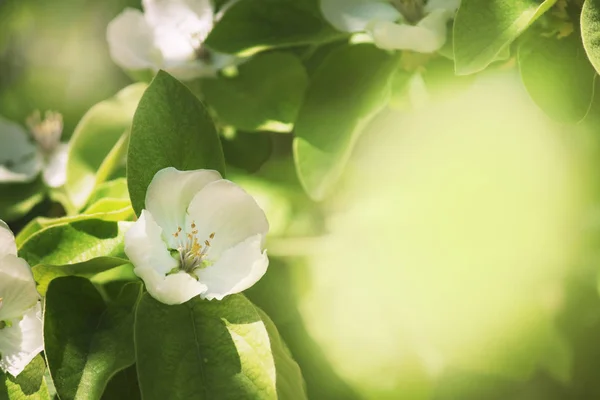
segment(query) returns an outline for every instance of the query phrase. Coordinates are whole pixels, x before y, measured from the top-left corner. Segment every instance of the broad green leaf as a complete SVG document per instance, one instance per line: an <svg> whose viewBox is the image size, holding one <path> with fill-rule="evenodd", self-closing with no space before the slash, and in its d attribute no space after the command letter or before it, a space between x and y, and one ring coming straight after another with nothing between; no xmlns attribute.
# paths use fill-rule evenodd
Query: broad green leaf
<svg viewBox="0 0 600 400"><path fill-rule="evenodd" d="M225 158L228 165L245 170L250 173L258 171L263 164L268 160L272 153L273 147L271 136L269 133L259 132L250 133L238 131L233 138L222 137L221 141Z"/></svg>
<svg viewBox="0 0 600 400"><path fill-rule="evenodd" d="M128 153L127 179L132 205L138 216L144 206L146 190L156 172L167 167L174 167L180 170L213 169L224 175L224 159L220 141L213 122L202 103L182 84L164 71L159 71L141 99L137 110L134 116Z"/></svg>
<svg viewBox="0 0 600 400"><path fill-rule="evenodd" d="M98 219L111 220L128 220L135 215L132 208L129 200L110 198L104 198L94 203L83 211L83 215L93 215L106 216L106 218L100 218Z"/></svg>
<svg viewBox="0 0 600 400"><path fill-rule="evenodd" d="M378 112L387 104L390 96L390 80L397 67L397 59L394 55L376 48L370 44L357 44L334 50L315 73L296 123L294 146L294 156L299 177L306 191L313 199L320 200L326 197L341 175L355 143L364 128L373 117Z"/></svg>
<svg viewBox="0 0 600 400"><path fill-rule="evenodd" d="M119 372L111 378L107 385L102 398L104 400L141 400L141 395L137 378L137 371L134 365Z"/></svg>
<svg viewBox="0 0 600 400"><path fill-rule="evenodd" d="M129 131L126 131L118 140L103 161L99 167L96 174L96 187L110 180L111 176L117 171L125 165L126 158L129 142Z"/></svg>
<svg viewBox="0 0 600 400"><path fill-rule="evenodd" d="M49 369L59 396L62 400L89 400L100 399L110 379L118 372L132 365L135 361L133 334L135 308L142 294L142 283L131 283L124 286L118 298L107 305L91 283L87 279L76 277L65 277L53 281L50 285L45 300L44 331L45 351Z"/></svg>
<svg viewBox="0 0 600 400"><path fill-rule="evenodd" d="M267 330L254 306L242 295L227 296L223 301L205 301L197 297L184 304L171 306L160 303L146 293L142 298L137 309L135 327L136 363L142 396L145 400L184 399L276 399L276 373Z"/></svg>
<svg viewBox="0 0 600 400"><path fill-rule="evenodd" d="M103 285L105 290L105 294L111 296L110 293L106 293L107 285L111 287L108 290L112 293L112 297L114 297L114 291L120 292L120 286L127 282L134 281L139 281L138 277L134 272L133 264L127 263L101 272L91 277L90 279L94 284Z"/></svg>
<svg viewBox="0 0 600 400"><path fill-rule="evenodd" d="M43 201L46 190L41 178L37 178L34 182L26 184L0 184L0 219L7 221L13 221L23 216L28 213L38 204Z"/></svg>
<svg viewBox="0 0 600 400"><path fill-rule="evenodd" d="M88 204L91 205L106 198L116 199L129 200L129 195L127 186L127 182L126 178L118 178L98 185L90 197Z"/></svg>
<svg viewBox="0 0 600 400"><path fill-rule="evenodd" d="M505 52L507 47L528 28L531 24L554 4L556 0L463 0L455 18L453 32L455 69L457 74L462 75L470 74L481 71Z"/></svg>
<svg viewBox="0 0 600 400"><path fill-rule="evenodd" d="M586 0L583 6L581 17L581 33L584 47L591 62L597 71L600 71L600 0Z"/></svg>
<svg viewBox="0 0 600 400"><path fill-rule="evenodd" d="M245 55L250 55L269 48L287 47L332 41L343 36L324 21L320 14L317 1L297 0L242 0L233 4L225 13L223 17L216 25L206 40L206 44L215 50L226 53Z"/></svg>
<svg viewBox="0 0 600 400"><path fill-rule="evenodd" d="M129 129L136 106L146 86L140 83L129 86L119 92L112 98L98 103L88 111L79 123L71 139L67 169L67 180L65 187L71 201L77 209L81 209L86 203L96 184L107 178L107 174L115 165L120 148L119 141L125 132ZM104 160L110 155L107 161Z"/></svg>
<svg viewBox="0 0 600 400"><path fill-rule="evenodd" d="M37 232L24 241L19 250L19 255L26 260L32 267L39 264L56 265L73 264L88 261L97 257L124 257L124 233L131 226L132 222L119 222L90 219L52 226Z"/></svg>
<svg viewBox="0 0 600 400"><path fill-rule="evenodd" d="M527 90L534 102L549 116L561 122L578 122L586 116L594 96L594 82L596 74L585 53L578 35L573 34L565 38L559 39L552 37L531 36L520 45L518 54L519 66L522 79Z"/></svg>
<svg viewBox="0 0 600 400"><path fill-rule="evenodd" d="M20 231L16 237L16 242L19 247L30 237L37 232L43 229L58 225L80 221L94 219L98 219L106 221L120 221L132 219L134 213L128 200L110 199L105 199L96 203L82 214L74 216L55 218L38 217L32 220Z"/></svg>
<svg viewBox="0 0 600 400"><path fill-rule="evenodd" d="M47 386L44 377L46 366L41 355L37 355L18 377L13 377L9 374L5 374L0 371L0 400L50 400Z"/></svg>
<svg viewBox="0 0 600 400"><path fill-rule="evenodd" d="M222 76L216 79L205 79L202 84L202 91L207 103L215 110L221 122L239 129L250 131L267 130L279 132L288 132L292 129L302 102L308 82L308 76L300 60L292 54L275 52L255 56L239 67L237 76L231 77Z"/></svg>
<svg viewBox="0 0 600 400"><path fill-rule="evenodd" d="M288 348L281 338L275 325L264 311L257 307L255 307L263 322L267 331L269 337L276 369L276 376L277 398L280 400L298 400L307 399L305 384L302 375L301 369L293 358Z"/></svg>
<svg viewBox="0 0 600 400"><path fill-rule="evenodd" d="M49 285L54 279L67 276L76 276L90 278L102 273L130 263L127 259L116 257L98 257L90 260L78 263L58 265L52 265L40 264L32 267L32 272L37 284L37 289L41 296L45 296Z"/></svg>

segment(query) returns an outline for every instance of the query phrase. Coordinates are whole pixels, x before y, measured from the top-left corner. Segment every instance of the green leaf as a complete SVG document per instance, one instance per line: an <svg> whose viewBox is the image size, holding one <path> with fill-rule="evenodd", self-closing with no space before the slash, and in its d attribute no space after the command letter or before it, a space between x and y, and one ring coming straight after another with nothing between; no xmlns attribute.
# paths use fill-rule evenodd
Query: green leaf
<svg viewBox="0 0 600 400"><path fill-rule="evenodd" d="M67 276L76 276L80 277L91 278L101 273L129 263L127 259L115 257L98 257L90 260L78 263L59 265L52 265L40 264L32 267L32 272L37 285L37 289L41 296L45 296L51 282L55 279Z"/></svg>
<svg viewBox="0 0 600 400"><path fill-rule="evenodd" d="M26 260L33 266L40 264L55 265L73 264L88 261L94 258L103 256L112 257L125 257L123 247L124 233L131 226L132 222L124 222L104 221L96 219L78 221L49 227L34 234L23 243L19 250L19 255Z"/></svg>
<svg viewBox="0 0 600 400"><path fill-rule="evenodd" d="M238 131L233 138L222 137L222 143L224 154L227 164L237 168L240 168L250 173L258 171L263 164L268 160L271 155L273 149L273 145L270 133L257 132L253 133L242 132Z"/></svg>
<svg viewBox="0 0 600 400"><path fill-rule="evenodd" d="M135 361L133 330L135 309L142 293L142 283L130 283L125 286L116 300L107 305L91 283L87 279L76 277L65 277L53 281L49 286L45 301L44 328L45 350L48 366L58 394L62 400L80 399L85 400L100 399L109 380L119 371L131 366Z"/></svg>
<svg viewBox="0 0 600 400"><path fill-rule="evenodd" d="M126 131L118 140L103 161L99 167L96 174L96 187L99 185L109 181L113 174L125 165L126 158L129 142L129 131Z"/></svg>
<svg viewBox="0 0 600 400"><path fill-rule="evenodd" d="M182 84L164 71L159 71L141 99L133 120L128 156L127 179L132 204L137 216L144 207L146 189L157 171L167 167L174 167L180 170L213 169L224 175L224 160L222 148L213 122L202 103Z"/></svg>
<svg viewBox="0 0 600 400"><path fill-rule="evenodd" d="M78 210L83 207L97 184L106 179L111 169L115 167L122 143L119 142L124 133L129 129L136 106L143 92L147 85L139 83L127 87L119 92L112 98L98 103L87 112L77 126L70 141L69 157L67 167L67 180L65 188L72 203Z"/></svg>
<svg viewBox="0 0 600 400"><path fill-rule="evenodd" d="M41 178L38 178L31 183L23 184L4 184L0 185L0 219L7 221L13 221L23 216L28 213L38 204L44 200L46 190Z"/></svg>
<svg viewBox="0 0 600 400"><path fill-rule="evenodd" d="M105 400L141 400L141 395L137 378L137 372L134 365L119 372L111 378L104 392L102 399Z"/></svg>
<svg viewBox="0 0 600 400"><path fill-rule="evenodd" d="M242 55L250 55L269 48L287 47L331 41L346 36L336 31L321 18L317 1L309 0L242 0L233 4L226 12L223 17L215 26L206 41L207 46L217 51L227 53Z"/></svg>
<svg viewBox="0 0 600 400"><path fill-rule="evenodd" d="M258 55L241 65L238 70L238 75L231 77L222 76L216 79L205 79L202 84L203 95L207 102L216 112L221 122L235 127L242 130L253 131L266 130L280 132L288 132L292 129L302 102L308 82L308 77L304 67L299 59L291 54L277 52Z"/></svg>
<svg viewBox="0 0 600 400"><path fill-rule="evenodd" d="M91 205L106 198L116 199L129 200L129 195L126 178L118 178L98 185L90 197L88 204Z"/></svg>
<svg viewBox="0 0 600 400"><path fill-rule="evenodd" d="M556 0L463 0L455 18L453 32L455 69L457 74L462 75L471 74L483 70L500 55L505 52L507 47L528 28L531 24L554 4Z"/></svg>
<svg viewBox="0 0 600 400"><path fill-rule="evenodd" d="M110 198L106 198L99 200L84 210L82 215L87 216L99 215L98 219L109 220L128 220L135 215L131 206L130 200Z"/></svg>
<svg viewBox="0 0 600 400"><path fill-rule="evenodd" d="M8 374L5 374L0 371L0 400L49 400L50 398L44 376L46 366L41 355L37 355L25 369L16 378Z"/></svg>
<svg viewBox="0 0 600 400"><path fill-rule="evenodd" d="M594 82L596 75L595 70L588 60L578 35L573 34L565 38L559 39L552 37L531 36L520 45L518 53L519 66L522 79L527 90L534 102L549 116L561 122L578 122L586 116L594 96Z"/></svg>
<svg viewBox="0 0 600 400"><path fill-rule="evenodd" d="M254 306L242 295L231 295L220 301L205 301L197 297L182 305L169 306L156 301L147 292L142 298L137 309L135 327L136 363L142 396L145 400L184 399L196 398L209 399L276 399L275 367L270 348L267 330Z"/></svg>
<svg viewBox="0 0 600 400"><path fill-rule="evenodd" d="M96 203L82 214L74 216L58 218L52 218L38 217L30 221L19 233L16 237L16 243L19 248L23 243L34 234L45 228L68 223L93 219L98 219L106 221L118 221L127 220L133 217L133 212L129 200L120 200L107 198Z"/></svg>
<svg viewBox="0 0 600 400"><path fill-rule="evenodd" d="M301 369L293 358L289 350L283 341L275 325L265 312L259 308L255 307L263 322L268 333L276 369L276 376L277 398L280 400L298 400L307 399L305 384L302 375Z"/></svg>
<svg viewBox="0 0 600 400"><path fill-rule="evenodd" d="M600 71L600 0L586 0L583 6L581 17L581 31L584 47L591 62L597 71Z"/></svg>
<svg viewBox="0 0 600 400"><path fill-rule="evenodd" d="M294 156L299 177L306 191L313 199L320 200L324 199L341 175L355 142L367 124L388 102L390 95L390 82L397 65L397 59L394 55L376 48L370 44L359 44L337 49L331 53L314 75L296 124L294 146Z"/></svg>

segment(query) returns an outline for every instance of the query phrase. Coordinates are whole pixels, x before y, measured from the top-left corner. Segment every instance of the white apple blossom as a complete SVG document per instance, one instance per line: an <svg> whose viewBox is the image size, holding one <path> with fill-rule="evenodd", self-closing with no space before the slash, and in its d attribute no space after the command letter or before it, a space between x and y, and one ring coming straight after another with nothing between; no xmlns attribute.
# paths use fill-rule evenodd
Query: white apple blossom
<svg viewBox="0 0 600 400"><path fill-rule="evenodd" d="M218 17L210 0L142 0L143 12L128 7L108 24L107 39L111 56L114 62L125 70L134 71L151 70L155 72L162 69L181 80L189 80L200 77L213 76L219 70L233 63L236 57L213 52L205 47L204 42Z"/></svg>
<svg viewBox="0 0 600 400"><path fill-rule="evenodd" d="M334 27L341 31L354 33L361 32L366 32L370 34L375 45L383 49L392 50L409 50L422 53L431 53L440 49L446 43L447 29L447 23L454 15L460 4L460 0L321 0L321 9L324 16Z"/></svg>
<svg viewBox="0 0 600 400"><path fill-rule="evenodd" d="M252 197L233 182L223 179L217 171L209 170L181 171L171 167L158 171L149 185L146 196L146 208L125 236L125 252L134 266L134 272L145 282L148 292L156 299L167 304L181 304L198 295L209 300L216 299L221 300L227 295L241 292L256 283L266 272L268 265L268 257L262 249L269 226L265 214Z"/></svg>
<svg viewBox="0 0 600 400"><path fill-rule="evenodd" d="M58 113L52 112L46 112L43 120L40 113L36 111L27 120L29 133L19 125L4 118L0 117L0 183L32 182L41 171L45 183L50 187L56 188L62 186L66 180L66 167L68 155L68 144L60 142L63 128L62 116Z"/></svg>
<svg viewBox="0 0 600 400"><path fill-rule="evenodd" d="M43 350L43 329L40 297L36 290L36 285L28 263L17 256L17 250L14 236L6 224L0 220L0 369L16 377L20 374L36 355Z"/></svg>

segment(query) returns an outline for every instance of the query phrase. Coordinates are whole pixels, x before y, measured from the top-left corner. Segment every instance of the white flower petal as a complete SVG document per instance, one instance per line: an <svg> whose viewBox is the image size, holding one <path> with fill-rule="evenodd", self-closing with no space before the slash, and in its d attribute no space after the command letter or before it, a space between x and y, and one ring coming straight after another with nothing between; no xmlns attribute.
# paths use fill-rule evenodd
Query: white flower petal
<svg viewBox="0 0 600 400"><path fill-rule="evenodd" d="M18 376L33 359L38 354L43 350L43 328L41 306L39 302L25 312L21 320L13 323L13 325L0 330L0 368L14 376Z"/></svg>
<svg viewBox="0 0 600 400"><path fill-rule="evenodd" d="M176 304L181 304L206 291L206 286L185 272L181 271L177 273L166 276L158 273L156 270L147 268L137 268L133 271L145 282L146 288L150 295L162 303L171 305Z"/></svg>
<svg viewBox="0 0 600 400"><path fill-rule="evenodd" d="M178 265L177 261L171 256L166 244L162 238L162 229L155 221L152 214L147 210L143 210L139 218L125 234L125 240L124 251L136 269L151 269L162 275L166 274Z"/></svg>
<svg viewBox="0 0 600 400"><path fill-rule="evenodd" d="M212 28L214 16L214 10L211 0L142 0L145 17L149 24L154 27L170 27L179 29L183 33L190 34L205 33L204 37L209 33Z"/></svg>
<svg viewBox="0 0 600 400"><path fill-rule="evenodd" d="M456 12L460 6L462 0L428 0L424 8L425 13L430 13L436 10L445 10L451 12L452 14Z"/></svg>
<svg viewBox="0 0 600 400"><path fill-rule="evenodd" d="M191 36L169 26L164 27L154 27L154 42L156 46L161 52L163 60L162 68L168 68L168 66L178 63L192 63L196 58L196 50L195 45L196 43Z"/></svg>
<svg viewBox="0 0 600 400"><path fill-rule="evenodd" d="M8 226L4 221L0 220L0 258L2 258L6 255L11 254L17 256L17 249L14 234Z"/></svg>
<svg viewBox="0 0 600 400"><path fill-rule="evenodd" d="M221 175L216 171L210 170L180 171L172 167L168 167L157 172L148 187L145 202L146 208L152 215L157 224L163 229L163 238L169 243L171 248L176 248L172 234L176 232L178 227L184 228L186 211L193 197L203 188L208 184L221 179Z"/></svg>
<svg viewBox="0 0 600 400"><path fill-rule="evenodd" d="M403 24L398 24L386 21L379 21L372 23L369 27L376 45L382 49L395 50L409 50L422 53L431 53L440 49L446 41L448 13L443 10L436 10L424 18L415 26Z"/></svg>
<svg viewBox="0 0 600 400"><path fill-rule="evenodd" d="M197 270L196 274L199 278L207 287L207 291L200 296L210 300L214 299L221 300L227 295L241 292L247 289L256 283L266 272L269 262L266 252L261 250L262 242L263 238L260 234L249 238L224 252L215 264L204 269Z"/></svg>
<svg viewBox="0 0 600 400"><path fill-rule="evenodd" d="M22 127L15 123L0 117L0 182L28 182L33 180L37 175L41 168L41 161L36 146L32 143L28 134Z"/></svg>
<svg viewBox="0 0 600 400"><path fill-rule="evenodd" d="M141 11L129 8L127 8L109 23L107 30L107 39L111 57L115 63L125 70L137 70L150 69L157 70L162 62L162 57L160 51L154 44L154 34Z"/></svg>
<svg viewBox="0 0 600 400"><path fill-rule="evenodd" d="M43 171L43 177L46 185L53 188L57 188L63 186L66 181L66 175L69 145L65 143L60 143L49 157Z"/></svg>
<svg viewBox="0 0 600 400"><path fill-rule="evenodd" d="M375 21L387 21L392 22L400 20L402 17L399 11L390 4L384 1L370 0L321 0L321 10L326 20L338 30L346 32L357 32L364 31L370 22Z"/></svg>
<svg viewBox="0 0 600 400"><path fill-rule="evenodd" d="M12 254L8 254L0 259L0 296L2 299L2 304L0 307L0 321L9 320L20 317L39 300L39 296L36 290L36 286L29 266L26 261Z"/></svg>
<svg viewBox="0 0 600 400"><path fill-rule="evenodd" d="M210 259L217 257L224 251L234 246L250 237L258 234L265 237L269 229L269 225L264 212L252 197L240 187L228 180L219 180L206 185L192 200L188 209L189 218L196 223L198 231L197 237L202 241L209 238L210 234L214 232L215 236L211 242L211 246L208 255Z"/></svg>
<svg viewBox="0 0 600 400"><path fill-rule="evenodd" d="M144 14L149 25L153 27L155 44L161 51L168 65L176 62L193 61L196 57L196 49L206 38L212 29L214 15L211 0L143 0Z"/></svg>

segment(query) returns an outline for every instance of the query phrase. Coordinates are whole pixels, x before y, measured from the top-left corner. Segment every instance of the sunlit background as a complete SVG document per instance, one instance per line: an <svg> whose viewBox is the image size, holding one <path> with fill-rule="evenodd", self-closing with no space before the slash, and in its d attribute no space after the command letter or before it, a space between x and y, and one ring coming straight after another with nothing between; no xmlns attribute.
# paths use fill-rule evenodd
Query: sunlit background
<svg viewBox="0 0 600 400"><path fill-rule="evenodd" d="M248 189L266 210L272 226L268 247L272 260L268 274L247 294L272 317L303 371L310 399L600 399L600 303L595 282L599 261L595 251L600 221L597 205L597 121L590 119L579 125L561 125L549 120L527 96L513 67L479 76L475 81L413 108L393 107L378 116L359 140L341 184L329 200L316 205L302 192L294 171L289 137L272 134L273 154L257 173L251 175L237 167L235 150L229 152L230 177ZM65 131L68 136L87 109L133 81L110 61L104 36L106 24L126 6L139 7L139 1L88 1L0 0L0 115L20 122L35 109L54 109L65 115Z"/></svg>

